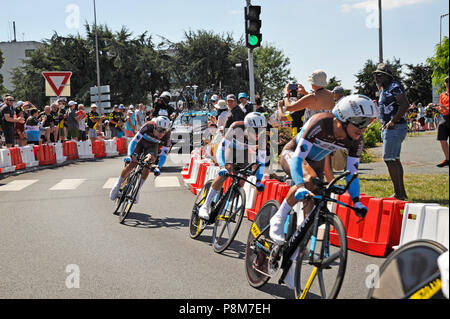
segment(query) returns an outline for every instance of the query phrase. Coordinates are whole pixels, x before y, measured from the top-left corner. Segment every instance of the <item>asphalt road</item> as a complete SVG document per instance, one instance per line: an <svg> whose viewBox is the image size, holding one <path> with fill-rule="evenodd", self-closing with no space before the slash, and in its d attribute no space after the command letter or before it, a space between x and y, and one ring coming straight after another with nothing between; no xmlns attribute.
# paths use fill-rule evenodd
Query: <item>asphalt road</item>
<svg viewBox="0 0 450 319"><path fill-rule="evenodd" d="M207 229L198 240L192 240L188 233L188 224L194 196L182 183L179 167L170 163L156 183L152 176L145 185L138 205L134 208L125 225L120 225L117 217L112 215L113 203L108 199L110 179L117 178L123 164L121 158L92 162L77 163L62 167L28 173L0 180L0 298L102 298L185 299L275 299L293 298L293 291L286 287L277 285L277 277L259 290L250 287L247 281L244 268L244 246L251 224L246 218L234 243L224 254L215 254L211 246L212 229ZM355 252L349 252L347 272L339 298L354 299L366 298L368 290L365 283L372 265L380 265L385 259L366 256Z"/></svg>

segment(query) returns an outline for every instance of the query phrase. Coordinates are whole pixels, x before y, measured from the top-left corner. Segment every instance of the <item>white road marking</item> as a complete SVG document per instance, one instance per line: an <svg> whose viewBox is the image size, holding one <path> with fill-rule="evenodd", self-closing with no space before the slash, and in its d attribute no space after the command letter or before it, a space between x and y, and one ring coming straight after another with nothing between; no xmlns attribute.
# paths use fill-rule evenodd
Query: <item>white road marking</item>
<svg viewBox="0 0 450 319"><path fill-rule="evenodd" d="M85 180L86 179L65 179L63 180L48 190L50 190L50 191L69 190L74 190L78 188Z"/></svg>
<svg viewBox="0 0 450 319"><path fill-rule="evenodd" d="M120 178L109 178L105 184L104 183L103 189L112 189L117 183L119 179Z"/></svg>
<svg viewBox="0 0 450 319"><path fill-rule="evenodd" d="M157 177L155 180L155 187L158 188L165 188L176 187L180 187L180 183L178 177L174 176L165 176L163 177Z"/></svg>
<svg viewBox="0 0 450 319"><path fill-rule="evenodd" d="M20 191L33 184L39 181L37 180L15 180L17 181L13 181L3 186L0 186L0 192L15 192Z"/></svg>

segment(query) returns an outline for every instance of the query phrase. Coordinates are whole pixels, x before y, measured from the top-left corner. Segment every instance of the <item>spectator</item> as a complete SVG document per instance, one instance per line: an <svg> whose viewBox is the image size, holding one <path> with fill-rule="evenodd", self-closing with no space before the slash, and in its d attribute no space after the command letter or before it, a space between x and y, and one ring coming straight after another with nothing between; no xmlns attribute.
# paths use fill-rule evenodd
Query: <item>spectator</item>
<svg viewBox="0 0 450 319"><path fill-rule="evenodd" d="M67 139L72 140L78 141L79 139L79 122L80 118L77 114L77 102L73 101L68 102L69 110L69 111L67 115L67 120L68 134Z"/></svg>
<svg viewBox="0 0 450 319"><path fill-rule="evenodd" d="M24 112L24 117L25 121L30 115L30 111L29 111L32 106L31 102L27 101L23 104L22 108Z"/></svg>
<svg viewBox="0 0 450 319"><path fill-rule="evenodd" d="M248 114L252 112L253 112L253 105L249 103L248 102L248 97L246 93L239 93L238 98L240 105L239 106L244 113L244 114Z"/></svg>
<svg viewBox="0 0 450 319"><path fill-rule="evenodd" d="M126 137L128 137L133 138L135 134L135 129L134 112L130 109L127 113L127 114L124 127L124 133Z"/></svg>
<svg viewBox="0 0 450 319"><path fill-rule="evenodd" d="M333 92L333 96L336 104L341 98L343 98L345 95L345 91L343 87L342 86L338 86L334 88L332 92Z"/></svg>
<svg viewBox="0 0 450 319"><path fill-rule="evenodd" d="M419 117L418 121L420 125L420 130L422 131L426 130L425 123L425 109L422 104L423 103L418 103L418 110L419 112L418 117Z"/></svg>
<svg viewBox="0 0 450 319"><path fill-rule="evenodd" d="M439 112L441 113L443 117L440 122L438 128L438 141L440 141L441 145L445 158L446 159L436 166L442 168L446 166L449 166L450 162L449 151L449 142L448 144L450 126L449 103L449 79L448 75L445 79L445 83L446 91L440 95L440 104L438 108Z"/></svg>
<svg viewBox="0 0 450 319"><path fill-rule="evenodd" d="M220 98L219 97L218 95L213 95L210 100L211 102L211 106L210 111L213 111L217 109L217 107L216 107Z"/></svg>
<svg viewBox="0 0 450 319"><path fill-rule="evenodd" d="M119 112L119 106L115 105L113 109L113 110L112 114L111 112L108 118L109 122L109 126L111 130L111 138L118 137L119 131L119 123L123 113Z"/></svg>
<svg viewBox="0 0 450 319"><path fill-rule="evenodd" d="M87 139L87 134L86 129L87 131L86 122L87 115L85 112L85 108L83 104L81 104L78 106L78 110L77 115L79 118L79 122L80 140L82 141L86 141Z"/></svg>
<svg viewBox="0 0 450 319"><path fill-rule="evenodd" d="M430 103L425 110L425 119L426 129L429 130L435 130L434 120L433 103Z"/></svg>
<svg viewBox="0 0 450 319"><path fill-rule="evenodd" d="M47 143L51 141L50 137L52 133L56 136L58 128L54 125L54 121L51 112L51 107L49 106L45 106L44 108L44 112L40 113L39 116L39 120L42 124L40 131L41 132L40 136L42 137L43 135L42 143Z"/></svg>
<svg viewBox="0 0 450 319"><path fill-rule="evenodd" d="M101 122L104 117L100 117L99 113L97 113L97 107L96 103L91 105L91 110L88 114L87 116L88 136L93 143L97 138L98 137L97 132L100 128L100 126L99 128Z"/></svg>
<svg viewBox="0 0 450 319"><path fill-rule="evenodd" d="M119 105L119 109L120 117L118 123L119 124L117 128L118 128L118 138L122 138L124 135L124 128L126 120L126 116L127 116L125 107L123 106L125 105Z"/></svg>
<svg viewBox="0 0 450 319"><path fill-rule="evenodd" d="M14 124L17 123L22 124L26 121L22 117L14 118L14 106L13 108L14 101L14 97L10 95L6 95L4 99L4 104L0 108L0 125L5 136L6 147L11 148L14 144Z"/></svg>
<svg viewBox="0 0 450 319"><path fill-rule="evenodd" d="M145 123L145 109L146 109L145 105L141 103L142 104L139 104L138 108L135 112L136 130L136 132L139 132L144 125Z"/></svg>
<svg viewBox="0 0 450 319"><path fill-rule="evenodd" d="M416 132L418 131L417 124L417 118L419 111L417 106L415 102L413 103L412 103L408 110L407 115L407 117L410 129L412 132Z"/></svg>
<svg viewBox="0 0 450 319"><path fill-rule="evenodd" d="M20 147L28 145L27 144L27 140L25 128L25 122L21 123L19 122L15 122L14 125L14 135L16 143L16 145L19 145ZM23 108L16 108L15 113L15 117L17 118L21 118L25 120Z"/></svg>
<svg viewBox="0 0 450 319"><path fill-rule="evenodd" d="M51 114L53 121L52 119L51 127L53 130L53 137L55 142L58 141L58 137L59 131L58 126L55 130L54 128L55 124L57 126L59 121L59 117L58 113L59 109L58 107L58 103L53 103L51 106Z"/></svg>
<svg viewBox="0 0 450 319"><path fill-rule="evenodd" d="M401 200L406 200L408 197L404 185L404 171L400 160L401 148L403 142L407 134L408 127L405 115L409 107L409 103L403 85L394 79L394 76L387 65L380 63L377 68L374 75L377 86L381 88L381 92L379 101L380 111L380 119L382 123L383 159L386 164L393 183L395 193L392 197Z"/></svg>
<svg viewBox="0 0 450 319"><path fill-rule="evenodd" d="M262 100L260 96L258 95L256 96L255 97L255 108L256 112L262 113L266 113L266 109L262 106Z"/></svg>
<svg viewBox="0 0 450 319"><path fill-rule="evenodd" d="M58 132L57 134L59 138L60 141L63 142L66 140L67 136L67 122L66 124L67 116L66 106L67 104L67 99L63 97L58 99L57 104L58 102L58 121L56 124L58 128Z"/></svg>
<svg viewBox="0 0 450 319"><path fill-rule="evenodd" d="M42 123L38 120L39 113L37 109L36 108L32 108L31 110L30 108L30 115L27 120L26 123L26 128L27 140L28 144L40 145L40 128L42 127Z"/></svg>
<svg viewBox="0 0 450 319"><path fill-rule="evenodd" d="M240 121L244 121L245 117L245 114L240 107L237 106L236 98L235 95L231 94L227 96L227 100L226 102L228 107L227 120L224 128L225 130L229 128L235 122Z"/></svg>
<svg viewBox="0 0 450 319"><path fill-rule="evenodd" d="M227 121L228 109L227 102L224 100L219 100L217 104L215 104L215 107L217 111L217 115L214 119L216 124L219 131L223 133Z"/></svg>
<svg viewBox="0 0 450 319"><path fill-rule="evenodd" d="M333 93L325 88L327 85L327 74L321 70L315 70L309 78L309 80L312 86L313 92L309 94L301 84L298 85L298 93L304 96L291 105L289 98L290 96L289 83L285 89L285 99L286 111L293 112L306 109L304 122L306 123L314 114L322 112L331 112L335 105Z"/></svg>

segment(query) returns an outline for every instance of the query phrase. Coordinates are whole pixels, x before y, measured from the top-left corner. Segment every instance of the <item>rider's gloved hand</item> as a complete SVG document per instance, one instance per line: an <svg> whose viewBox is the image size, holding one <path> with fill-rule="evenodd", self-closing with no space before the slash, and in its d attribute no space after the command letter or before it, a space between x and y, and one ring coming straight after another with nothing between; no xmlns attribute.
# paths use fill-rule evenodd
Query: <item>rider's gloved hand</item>
<svg viewBox="0 0 450 319"><path fill-rule="evenodd" d="M220 177L223 177L227 175L228 174L228 170L225 168L221 168L218 174Z"/></svg>
<svg viewBox="0 0 450 319"><path fill-rule="evenodd" d="M154 169L154 176L157 177L161 175L161 172L159 168L157 167L155 168Z"/></svg>
<svg viewBox="0 0 450 319"><path fill-rule="evenodd" d="M354 204L355 212L358 217L363 218L365 217L368 211L368 208L364 206L361 202L355 202Z"/></svg>
<svg viewBox="0 0 450 319"><path fill-rule="evenodd" d="M257 181L256 184L255 183L258 192L263 192L265 189L265 185L262 184L261 181Z"/></svg>
<svg viewBox="0 0 450 319"><path fill-rule="evenodd" d="M131 156L126 157L124 159L124 163L127 163L128 164L132 162L132 160Z"/></svg>
<svg viewBox="0 0 450 319"><path fill-rule="evenodd" d="M306 188L302 187L296 191L295 196L296 200L299 201L303 200L307 198L307 196L311 195L311 194Z"/></svg>

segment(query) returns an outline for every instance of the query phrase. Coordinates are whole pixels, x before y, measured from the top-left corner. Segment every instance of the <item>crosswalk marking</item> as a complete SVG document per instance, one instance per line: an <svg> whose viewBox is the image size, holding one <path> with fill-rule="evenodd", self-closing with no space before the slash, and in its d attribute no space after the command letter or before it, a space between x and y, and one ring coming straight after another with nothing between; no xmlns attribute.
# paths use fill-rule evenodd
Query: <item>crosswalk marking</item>
<svg viewBox="0 0 450 319"><path fill-rule="evenodd" d="M48 190L50 190L50 191L69 190L74 190L78 188L85 180L86 179L65 179L63 180Z"/></svg>
<svg viewBox="0 0 450 319"><path fill-rule="evenodd" d="M0 192L15 192L20 191L33 184L39 181L37 180L16 180L18 181L13 181L9 183L6 185L0 186Z"/></svg>
<svg viewBox="0 0 450 319"><path fill-rule="evenodd" d="M155 187L158 188L163 188L178 187L180 186L179 179L175 176L166 176L162 177L159 177L155 179Z"/></svg>
<svg viewBox="0 0 450 319"><path fill-rule="evenodd" d="M120 178L109 178L105 184L104 183L103 189L112 189L117 183L119 179Z"/></svg>

